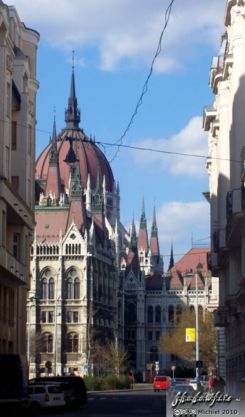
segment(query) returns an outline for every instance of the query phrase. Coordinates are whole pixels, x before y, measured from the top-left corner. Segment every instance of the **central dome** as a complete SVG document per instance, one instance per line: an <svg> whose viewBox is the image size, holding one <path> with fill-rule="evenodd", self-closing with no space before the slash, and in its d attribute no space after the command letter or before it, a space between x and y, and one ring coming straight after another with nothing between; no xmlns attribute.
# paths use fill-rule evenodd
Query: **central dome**
<svg viewBox="0 0 245 417"><path fill-rule="evenodd" d="M67 163L64 161L70 149L70 138L72 141L73 149L79 162L82 188L86 190L87 186L88 174L90 174L91 188L95 190L98 176L101 184L105 176L106 191L112 192L113 188L114 180L113 174L110 165L105 156L95 143L85 135L83 131L79 129L71 130L67 129L63 129L61 133L57 138L57 146L59 166L60 176L61 182L65 189L69 188L70 169ZM49 144L40 155L36 163L36 172L35 177L42 183L47 180L52 144Z"/></svg>
<svg viewBox="0 0 245 417"><path fill-rule="evenodd" d="M113 192L114 178L110 165L105 156L93 140L89 139L79 127L80 117L80 112L77 106L77 101L75 93L75 87L74 70L73 68L71 81L70 96L68 100L68 106L65 112L65 116L66 126L56 138L56 129L54 124L54 129L52 141L43 151L37 159L35 177L41 185L46 183L48 174L53 141L56 142L61 183L65 189L69 189L70 170L69 166L65 161L72 142L72 147L80 166L81 184L84 190L87 188L88 175L90 175L90 183L91 189L95 189L98 179L101 186L105 177L105 185L106 191Z"/></svg>

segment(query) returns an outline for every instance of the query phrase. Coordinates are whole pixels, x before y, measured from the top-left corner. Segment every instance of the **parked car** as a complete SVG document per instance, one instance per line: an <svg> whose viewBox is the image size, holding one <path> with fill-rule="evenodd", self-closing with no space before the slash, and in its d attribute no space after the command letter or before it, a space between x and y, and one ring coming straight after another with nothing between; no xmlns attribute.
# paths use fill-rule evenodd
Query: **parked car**
<svg viewBox="0 0 245 417"><path fill-rule="evenodd" d="M43 409L53 407L61 407L66 405L65 401L64 394L60 386L55 384L32 384L28 386L28 407L31 412L35 413Z"/></svg>
<svg viewBox="0 0 245 417"><path fill-rule="evenodd" d="M38 384L45 384L43 385L50 384L59 385L62 390L63 394L64 392L64 397L67 408L72 408L76 399L74 390L73 389L69 382L60 382L46 381L43 377L44 381L38 381ZM29 383L31 385L35 383L32 379Z"/></svg>
<svg viewBox="0 0 245 417"><path fill-rule="evenodd" d="M29 381L29 383L33 383L54 382L61 383L65 382L69 383L73 390L74 394L74 399L71 404L75 407L80 407L81 405L85 405L87 402L87 390L84 381L82 377L78 376L68 375L70 376L49 376L45 377L35 378Z"/></svg>
<svg viewBox="0 0 245 417"><path fill-rule="evenodd" d="M153 388L155 392L158 391L163 390L167 390L169 387L171 383L171 378L167 376L156 375L154 378L153 383Z"/></svg>
<svg viewBox="0 0 245 417"><path fill-rule="evenodd" d="M193 396L196 394L196 390L190 385L187 383L180 383L182 384L177 383L172 387L174 388L170 390L169 393L172 399L173 398L178 394L178 392L182 393L186 393L189 396Z"/></svg>
<svg viewBox="0 0 245 417"><path fill-rule="evenodd" d="M0 372L1 376L0 381L0 415L3 409L12 410L10 409L20 410L26 407L28 398L27 387L27 374L26 365L24 360L20 355L16 354L0 354Z"/></svg>

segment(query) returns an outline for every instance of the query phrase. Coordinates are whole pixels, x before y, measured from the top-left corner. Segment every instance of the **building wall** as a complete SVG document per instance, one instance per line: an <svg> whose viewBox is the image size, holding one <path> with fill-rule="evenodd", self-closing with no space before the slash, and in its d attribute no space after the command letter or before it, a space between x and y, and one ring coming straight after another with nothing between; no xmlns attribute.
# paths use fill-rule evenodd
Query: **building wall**
<svg viewBox="0 0 245 417"><path fill-rule="evenodd" d="M245 232L244 211L244 162L245 130L244 110L245 98L245 0L237 1L229 0L226 7L225 16L226 33L222 38L222 43L219 56L214 58L210 73L210 86L214 94L214 103L212 109L206 108L204 112L204 129L209 132L209 152L208 169L210 182L211 223L212 245L212 268L215 275L219 276L220 286L220 302L216 317L217 326L222 326L225 340L221 334L221 351L225 354L227 386L230 392L235 394L244 389L243 382L245 369L244 328L245 307L244 298L244 236Z"/></svg>
<svg viewBox="0 0 245 417"><path fill-rule="evenodd" d="M9 7L0 1L0 140L0 281L0 353L18 353L25 357L26 353L26 295L29 284L29 255L34 227L33 199L34 181L33 173L35 148L36 96L38 85L36 78L36 53L40 35L35 31L27 28L20 20L14 7ZM30 137L27 132L31 132Z"/></svg>

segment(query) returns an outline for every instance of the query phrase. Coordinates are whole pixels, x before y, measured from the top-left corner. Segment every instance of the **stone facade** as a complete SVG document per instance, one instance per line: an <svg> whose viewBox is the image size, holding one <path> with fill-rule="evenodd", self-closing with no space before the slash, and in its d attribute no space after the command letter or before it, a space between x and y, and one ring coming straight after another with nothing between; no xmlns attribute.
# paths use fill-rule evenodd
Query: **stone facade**
<svg viewBox="0 0 245 417"><path fill-rule="evenodd" d="M34 30L27 28L20 19L14 7L9 7L0 0L0 139L0 280L0 353L18 353L25 358L26 350L26 298L29 285L30 246L33 240L34 222L34 180L35 146L36 103L36 94L38 87L38 83L36 79L36 53L40 35Z"/></svg>
<svg viewBox="0 0 245 417"><path fill-rule="evenodd" d="M212 242L212 272L219 277L220 285L220 304L216 316L216 324L224 328L225 334L225 340L221 341L223 350L225 353L227 388L232 395L245 390L244 384L245 368L245 335L244 328L245 306L245 274L245 258L244 254L245 236L245 218L244 214L245 204L244 177L245 139L244 98L245 94L245 0L229 0L226 7L225 16L226 31L222 37L220 53L213 60L210 72L210 86L215 96L213 106L204 110L204 129L209 132L209 156L207 165L210 181L211 228Z"/></svg>

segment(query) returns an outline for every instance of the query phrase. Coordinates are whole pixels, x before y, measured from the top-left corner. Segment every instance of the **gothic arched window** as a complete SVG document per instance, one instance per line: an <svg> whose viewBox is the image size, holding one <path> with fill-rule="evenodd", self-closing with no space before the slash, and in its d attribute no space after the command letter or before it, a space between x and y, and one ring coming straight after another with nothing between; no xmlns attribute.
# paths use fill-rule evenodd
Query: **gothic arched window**
<svg viewBox="0 0 245 417"><path fill-rule="evenodd" d="M156 306L155 313L155 321L156 323L160 323L161 321L161 308L160 306Z"/></svg>
<svg viewBox="0 0 245 417"><path fill-rule="evenodd" d="M53 352L53 335L49 333L44 333L42 336L41 351L45 353L49 353Z"/></svg>
<svg viewBox="0 0 245 417"><path fill-rule="evenodd" d="M72 278L69 278L67 281L67 297L68 299L72 299L73 297L73 283Z"/></svg>
<svg viewBox="0 0 245 417"><path fill-rule="evenodd" d="M69 335L68 333L67 344L67 352L77 353L78 351L78 343L79 339L77 334L75 333L70 333Z"/></svg>
<svg viewBox="0 0 245 417"><path fill-rule="evenodd" d="M147 319L148 323L153 323L153 308L152 306L148 306L147 315Z"/></svg>
<svg viewBox="0 0 245 417"><path fill-rule="evenodd" d="M75 278L74 283L74 299L79 299L80 297L80 282L79 278Z"/></svg>
<svg viewBox="0 0 245 417"><path fill-rule="evenodd" d="M67 294L66 294L68 299L80 299L80 280L78 276L77 272L75 268L73 268L69 270L67 276L67 280L66 284Z"/></svg>
<svg viewBox="0 0 245 417"><path fill-rule="evenodd" d="M41 298L44 299L54 299L55 297L55 281L52 273L50 269L46 269L43 273L42 275L41 282Z"/></svg>
<svg viewBox="0 0 245 417"><path fill-rule="evenodd" d="M46 278L42 278L41 283L41 299L46 299L47 297L47 280Z"/></svg>
<svg viewBox="0 0 245 417"><path fill-rule="evenodd" d="M53 299L55 298L54 293L54 279L52 278L49 279L48 288L48 297L49 299Z"/></svg>

